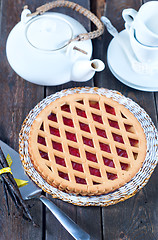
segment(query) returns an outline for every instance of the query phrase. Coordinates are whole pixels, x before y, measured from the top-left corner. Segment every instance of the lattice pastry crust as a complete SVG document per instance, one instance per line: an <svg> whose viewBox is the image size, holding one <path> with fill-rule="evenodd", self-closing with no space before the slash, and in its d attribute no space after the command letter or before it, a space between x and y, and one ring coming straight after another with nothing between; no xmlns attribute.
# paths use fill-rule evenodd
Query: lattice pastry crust
<svg viewBox="0 0 158 240"><path fill-rule="evenodd" d="M77 92L56 99L39 112L32 124L29 133L28 144L29 154L34 167L45 180L51 185L65 192L86 195L99 195L114 191L128 182L134 177L141 167L145 159L146 153L146 137L140 123L134 115L124 106L116 101L103 95L95 93L83 93Z"/></svg>

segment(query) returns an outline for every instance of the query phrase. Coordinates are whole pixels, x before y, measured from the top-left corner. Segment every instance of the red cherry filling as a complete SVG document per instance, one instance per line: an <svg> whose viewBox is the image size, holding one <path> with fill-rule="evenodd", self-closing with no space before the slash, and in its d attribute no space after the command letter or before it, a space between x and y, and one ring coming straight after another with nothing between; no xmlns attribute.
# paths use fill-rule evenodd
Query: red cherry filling
<svg viewBox="0 0 158 240"><path fill-rule="evenodd" d="M97 115L92 113L93 120L102 124L103 124L102 117L99 115Z"/></svg>
<svg viewBox="0 0 158 240"><path fill-rule="evenodd" d="M74 133L66 132L66 137L67 139L72 141L77 142L76 135Z"/></svg>
<svg viewBox="0 0 158 240"><path fill-rule="evenodd" d="M69 127L74 127L72 119L71 119L64 117L63 118L64 125L71 126Z"/></svg>
<svg viewBox="0 0 158 240"><path fill-rule="evenodd" d="M95 182L93 180L93 185L97 185L101 183Z"/></svg>
<svg viewBox="0 0 158 240"><path fill-rule="evenodd" d="M66 164L64 159L57 156L55 156L56 163L62 166L66 167Z"/></svg>
<svg viewBox="0 0 158 240"><path fill-rule="evenodd" d="M79 157L80 157L79 149L69 146L69 153L74 156Z"/></svg>
<svg viewBox="0 0 158 240"><path fill-rule="evenodd" d="M82 184L86 184L86 180L79 177L75 177L76 183Z"/></svg>
<svg viewBox="0 0 158 240"><path fill-rule="evenodd" d="M66 105L61 106L61 109L62 111L71 112L70 109L69 105L65 104Z"/></svg>
<svg viewBox="0 0 158 240"><path fill-rule="evenodd" d="M57 122L57 119L56 114L52 113L48 116L48 119L52 121Z"/></svg>
<svg viewBox="0 0 158 240"><path fill-rule="evenodd" d="M44 131L43 123L42 122L40 129L42 131Z"/></svg>
<svg viewBox="0 0 158 240"><path fill-rule="evenodd" d="M105 108L107 113L109 113L113 115L116 115L115 110L114 108L106 104L105 103Z"/></svg>
<svg viewBox="0 0 158 240"><path fill-rule="evenodd" d="M62 166L66 167L66 164L64 159L57 156L55 156L56 163Z"/></svg>
<svg viewBox="0 0 158 240"><path fill-rule="evenodd" d="M37 139L38 143L39 143L46 146L46 143L45 138L44 138L40 136L38 136L38 141Z"/></svg>
<svg viewBox="0 0 158 240"><path fill-rule="evenodd" d="M53 149L63 152L62 145L63 144L53 141L52 142Z"/></svg>
<svg viewBox="0 0 158 240"><path fill-rule="evenodd" d="M89 103L90 107L98 109L100 109L99 104L99 102L93 101L89 101Z"/></svg>
<svg viewBox="0 0 158 240"><path fill-rule="evenodd" d="M77 162L72 162L72 165L73 169L78 171L83 172L83 169L82 164L76 163Z"/></svg>
<svg viewBox="0 0 158 240"><path fill-rule="evenodd" d="M129 139L131 146L137 146L138 144L138 140L129 138Z"/></svg>
<svg viewBox="0 0 158 240"><path fill-rule="evenodd" d="M133 133L134 132L133 127L132 125L124 124L126 131L129 132Z"/></svg>
<svg viewBox="0 0 158 240"><path fill-rule="evenodd" d="M114 141L121 142L119 143L124 143L122 136L114 133L112 133Z"/></svg>
<svg viewBox="0 0 158 240"><path fill-rule="evenodd" d="M103 137L103 138L107 138L106 132L102 129L96 128L97 135Z"/></svg>
<svg viewBox="0 0 158 240"><path fill-rule="evenodd" d="M128 156L126 150L120 149L121 148L116 148L118 156L119 156L123 157L128 158Z"/></svg>
<svg viewBox="0 0 158 240"><path fill-rule="evenodd" d="M129 166L129 164L124 163L120 162L121 168L122 170L126 170Z"/></svg>
<svg viewBox="0 0 158 240"><path fill-rule="evenodd" d="M80 122L79 121L80 127L80 129L86 132L89 132L90 134L90 130L88 125L84 123Z"/></svg>
<svg viewBox="0 0 158 240"><path fill-rule="evenodd" d="M107 158L103 157L103 160L105 165L110 167L115 168L114 163L112 160Z"/></svg>
<svg viewBox="0 0 158 240"><path fill-rule="evenodd" d="M64 179L67 180L69 180L68 174L66 173L60 172L62 171L58 171L59 176Z"/></svg>
<svg viewBox="0 0 158 240"><path fill-rule="evenodd" d="M76 101L79 102L77 103L84 104L83 100Z"/></svg>
<svg viewBox="0 0 158 240"><path fill-rule="evenodd" d="M108 119L109 123L110 126L115 128L119 129L119 126L117 121L115 121Z"/></svg>
<svg viewBox="0 0 158 240"><path fill-rule="evenodd" d="M49 160L48 153L44 152L40 150L39 151L39 152L42 158L47 159L45 160Z"/></svg>
<svg viewBox="0 0 158 240"><path fill-rule="evenodd" d="M134 159L136 160L138 156L138 153L133 152Z"/></svg>
<svg viewBox="0 0 158 240"><path fill-rule="evenodd" d="M117 179L117 174L115 174L107 172L107 176L109 180L113 180Z"/></svg>
<svg viewBox="0 0 158 240"><path fill-rule="evenodd" d="M76 108L77 115L81 116L82 117L87 118L86 113L85 111L80 109Z"/></svg>
<svg viewBox="0 0 158 240"><path fill-rule="evenodd" d="M86 138L87 137L82 137L83 138L83 142L86 146L87 145L91 147L94 147L92 139Z"/></svg>
<svg viewBox="0 0 158 240"><path fill-rule="evenodd" d="M106 152L111 153L110 146L106 144L100 142L100 144L99 142L101 150Z"/></svg>
<svg viewBox="0 0 158 240"><path fill-rule="evenodd" d="M96 155L86 151L86 157L88 160L93 162L97 162L97 158Z"/></svg>
<svg viewBox="0 0 158 240"><path fill-rule="evenodd" d="M101 176L99 169L94 168L90 167L89 166L90 174L98 177L102 177Z"/></svg>
<svg viewBox="0 0 158 240"><path fill-rule="evenodd" d="M50 132L51 134L56 136L60 137L60 134L59 129L49 126Z"/></svg>

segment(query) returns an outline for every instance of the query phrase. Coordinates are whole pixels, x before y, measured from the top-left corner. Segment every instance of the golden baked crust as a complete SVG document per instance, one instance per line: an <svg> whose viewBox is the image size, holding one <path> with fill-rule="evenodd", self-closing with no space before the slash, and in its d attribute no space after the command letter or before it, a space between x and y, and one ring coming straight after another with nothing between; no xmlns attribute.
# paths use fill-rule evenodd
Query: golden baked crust
<svg viewBox="0 0 158 240"><path fill-rule="evenodd" d="M86 93L75 93L57 99L50 104L41 111L36 118L33 123L30 130L28 144L29 142L29 152L31 160L35 168L46 181L51 185L61 190L66 192L84 195L98 195L110 192L115 190L131 180L140 169L145 159L146 153L146 140L145 135L140 123L130 111L122 105L110 98L96 94ZM51 134L51 129L55 129L55 133ZM42 143L38 140L39 138L42 139ZM67 133L72 136L70 139ZM50 118L52 113L53 120ZM73 166L78 166L77 168Z"/></svg>

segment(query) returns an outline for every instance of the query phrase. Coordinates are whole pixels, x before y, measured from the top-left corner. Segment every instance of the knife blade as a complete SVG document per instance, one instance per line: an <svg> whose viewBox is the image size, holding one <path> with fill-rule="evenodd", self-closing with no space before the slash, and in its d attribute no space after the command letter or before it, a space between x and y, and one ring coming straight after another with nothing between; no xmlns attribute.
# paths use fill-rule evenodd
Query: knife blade
<svg viewBox="0 0 158 240"><path fill-rule="evenodd" d="M19 188L21 194L23 199L26 200L35 197L42 201L48 208L59 221L68 232L77 240L89 240L90 238L89 234L88 234L84 231L70 218L61 210L51 201L46 197L42 195L41 196L42 191L26 174L22 165L19 155L16 151L0 140L0 146L6 158L7 157L8 153L13 161L11 167L12 172L14 177L15 178L23 180L28 181L28 184L24 186Z"/></svg>

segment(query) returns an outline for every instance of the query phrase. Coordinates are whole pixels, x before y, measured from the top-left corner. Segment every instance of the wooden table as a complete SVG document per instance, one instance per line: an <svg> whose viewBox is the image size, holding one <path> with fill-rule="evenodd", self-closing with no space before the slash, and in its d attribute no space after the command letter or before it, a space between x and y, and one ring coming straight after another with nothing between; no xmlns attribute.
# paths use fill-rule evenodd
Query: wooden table
<svg viewBox="0 0 158 240"><path fill-rule="evenodd" d="M5 142L18 151L18 136L23 120L31 109L41 100L46 96L54 93L59 90L79 86L95 86L118 90L135 101L146 110L157 126L158 100L158 93L138 91L126 86L118 81L112 74L107 65L104 71L95 75L93 79L87 82L82 83L70 82L63 85L52 87L45 87L32 84L19 77L11 68L6 58L5 46L7 37L10 31L20 19L20 15L23 5L28 4L30 9L34 11L36 7L41 5L49 1L39 0L20 0L16 1L10 0L0 0L0 95L0 138ZM50 199L57 205L79 225L90 234L92 240L128 240L154 240L158 239L158 169L155 169L149 182L140 192L130 199L116 205L108 207L78 207L57 199ZM0 240L51 240L69 240L73 239L48 210L38 200L31 200L28 202L30 210L35 222L40 226L35 228L31 223L25 221L18 215L15 207L11 200L9 202L11 210L10 216L8 216L1 184L0 186ZM74 1L91 10L100 17L104 13L112 22L119 32L124 28L124 24L121 13L124 8L131 7L138 10L143 1L137 0L106 0L106 4L104 0L78 0ZM103 35L97 39L93 41L94 50L93 53L93 58L97 58L102 59L106 64L106 53L108 44L112 38L106 30ZM60 9L61 12L67 13L79 20L89 31L91 27L90 22L85 18L71 11Z"/></svg>

